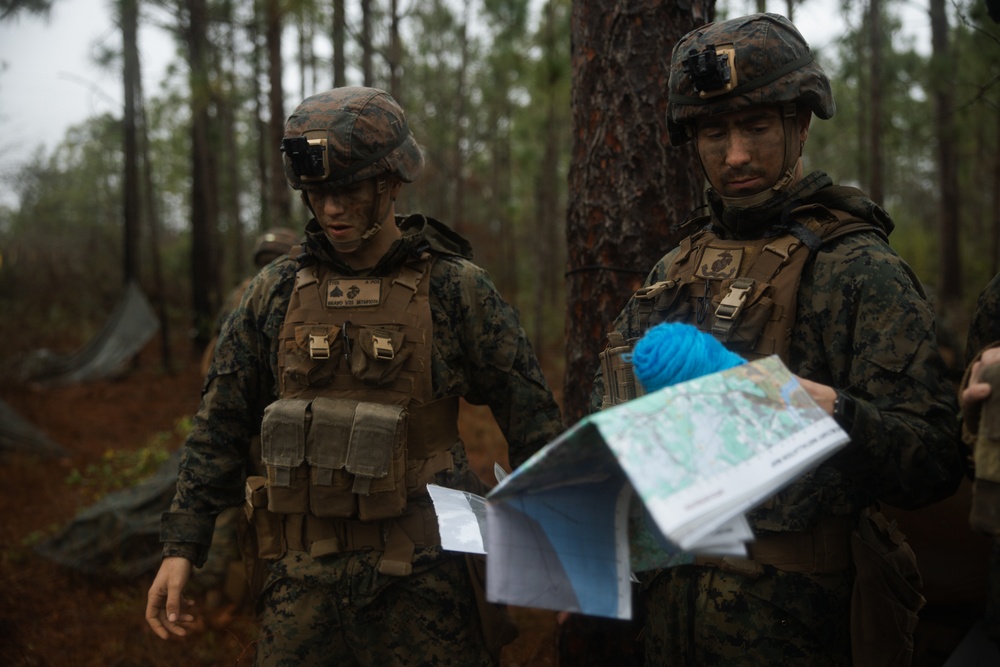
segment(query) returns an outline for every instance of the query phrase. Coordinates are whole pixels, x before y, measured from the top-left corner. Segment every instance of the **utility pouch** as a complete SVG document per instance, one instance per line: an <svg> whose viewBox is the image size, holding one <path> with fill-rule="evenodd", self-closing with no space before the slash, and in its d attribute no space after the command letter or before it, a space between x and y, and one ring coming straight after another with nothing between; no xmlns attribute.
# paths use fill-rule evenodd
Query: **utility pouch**
<svg viewBox="0 0 1000 667"><path fill-rule="evenodd" d="M401 329L385 327L370 328L364 326L358 333L357 343L352 349L350 357L350 366L352 374L358 379L370 384L379 386L391 383L396 379L413 349L404 346L405 334Z"/></svg>
<svg viewBox="0 0 1000 667"><path fill-rule="evenodd" d="M343 342L340 327L335 325L300 325L295 327L295 335L294 344L290 344L285 358L284 379L283 386L296 386L321 387L329 385L332 381L343 356Z"/></svg>
<svg viewBox="0 0 1000 667"><path fill-rule="evenodd" d="M851 639L853 664L860 666L886 667L911 664L914 650L913 634L918 620L918 613L926 601L918 589L923 586L915 555L895 521L889 522L877 508L866 508L861 514L858 524L851 537L852 556L856 571L851 607Z"/></svg>
<svg viewBox="0 0 1000 667"><path fill-rule="evenodd" d="M267 407L263 416L261 434L261 453L267 476L268 494L268 510L280 514L308 512L308 472L305 467L305 448L309 401L305 399L280 399Z"/></svg>
<svg viewBox="0 0 1000 667"><path fill-rule="evenodd" d="M275 560L283 556L287 549L284 536L281 516L268 510L268 495L267 478L260 476L249 476L245 486L245 503L244 508L253 539L249 542L240 542L244 545L250 545L260 559ZM252 564L253 558L245 557L244 562L247 567L247 578L252 584L261 575Z"/></svg>

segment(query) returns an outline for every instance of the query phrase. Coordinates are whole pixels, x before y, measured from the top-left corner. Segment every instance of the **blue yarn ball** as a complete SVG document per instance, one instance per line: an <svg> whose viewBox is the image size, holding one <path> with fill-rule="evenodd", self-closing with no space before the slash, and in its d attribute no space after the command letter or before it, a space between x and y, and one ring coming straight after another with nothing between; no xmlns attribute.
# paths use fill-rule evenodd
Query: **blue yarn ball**
<svg viewBox="0 0 1000 667"><path fill-rule="evenodd" d="M681 323L662 323L648 330L635 345L632 358L635 375L646 391L651 392L678 383L730 368L746 362L743 358L727 349L715 338L692 325Z"/></svg>

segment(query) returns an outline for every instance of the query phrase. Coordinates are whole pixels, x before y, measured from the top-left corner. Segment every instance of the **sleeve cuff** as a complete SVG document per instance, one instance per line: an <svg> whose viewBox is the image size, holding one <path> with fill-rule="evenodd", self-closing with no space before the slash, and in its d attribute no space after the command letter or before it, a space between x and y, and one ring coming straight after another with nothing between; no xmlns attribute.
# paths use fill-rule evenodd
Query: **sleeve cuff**
<svg viewBox="0 0 1000 667"><path fill-rule="evenodd" d="M205 562L207 558L207 549L198 544L190 543L182 543L168 542L163 544L162 555L163 558L172 557L182 557L192 562L195 567L201 567Z"/></svg>
<svg viewBox="0 0 1000 667"><path fill-rule="evenodd" d="M160 540L164 545L163 556L183 556L191 560L194 565L198 567L204 564L214 531L214 517L207 517L189 514L181 514L168 511L161 515L160 532Z"/></svg>

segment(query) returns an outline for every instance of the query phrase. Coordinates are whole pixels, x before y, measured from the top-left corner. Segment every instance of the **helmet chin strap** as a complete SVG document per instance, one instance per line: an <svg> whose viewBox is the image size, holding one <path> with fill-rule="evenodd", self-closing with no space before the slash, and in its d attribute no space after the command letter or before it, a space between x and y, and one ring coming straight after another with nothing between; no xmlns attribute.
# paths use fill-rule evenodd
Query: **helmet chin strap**
<svg viewBox="0 0 1000 667"><path fill-rule="evenodd" d="M792 102L783 106L782 120L784 135L784 155L781 176L771 187L761 192L744 197L720 197L727 208L732 206L745 208L761 204L774 197L787 188L793 183L797 164L802 152L803 147L799 139L796 105Z"/></svg>
<svg viewBox="0 0 1000 667"><path fill-rule="evenodd" d="M387 178L379 177L376 181L376 198L373 204L368 228L358 239L350 241L335 241L331 239L331 243L336 251L349 254L357 251L360 246L379 232L392 207L392 198L390 197L384 211L380 214L379 207L387 190Z"/></svg>

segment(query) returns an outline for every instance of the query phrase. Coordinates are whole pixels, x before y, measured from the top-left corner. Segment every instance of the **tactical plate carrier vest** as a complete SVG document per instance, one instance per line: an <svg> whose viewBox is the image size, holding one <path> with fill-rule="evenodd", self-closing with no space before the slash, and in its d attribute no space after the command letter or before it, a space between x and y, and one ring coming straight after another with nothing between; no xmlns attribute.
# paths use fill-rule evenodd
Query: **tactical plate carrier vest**
<svg viewBox="0 0 1000 667"><path fill-rule="evenodd" d="M428 296L432 256L425 252L388 277L340 277L323 266L310 265L300 268L281 330L278 354L279 399L265 409L261 435L262 475L248 479L248 505L254 516L261 558L278 558L288 549L307 551L313 556L369 548L385 551L380 568L386 574L408 574L415 544L439 544L437 528L425 489L436 473L452 468L450 449L457 441L458 399L432 400L431 368L432 322Z"/></svg>
<svg viewBox="0 0 1000 667"><path fill-rule="evenodd" d="M805 265L822 244L851 233L879 230L869 222L849 213L810 203L790 210L788 231L782 235L752 240L723 240L708 227L709 217L694 221L704 228L681 242L664 280L641 288L634 296L637 301L642 332L663 322L684 322L712 335L732 351L749 360L777 354L787 363L791 332L794 325L800 279ZM634 377L630 355L637 339L626 340L620 332L611 332L601 358L605 390L602 408L622 403L645 393ZM829 196L854 189L831 186Z"/></svg>

